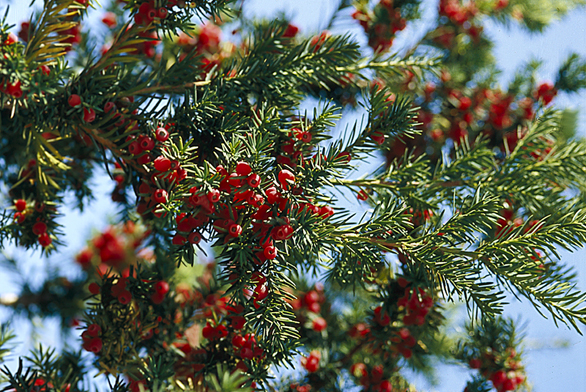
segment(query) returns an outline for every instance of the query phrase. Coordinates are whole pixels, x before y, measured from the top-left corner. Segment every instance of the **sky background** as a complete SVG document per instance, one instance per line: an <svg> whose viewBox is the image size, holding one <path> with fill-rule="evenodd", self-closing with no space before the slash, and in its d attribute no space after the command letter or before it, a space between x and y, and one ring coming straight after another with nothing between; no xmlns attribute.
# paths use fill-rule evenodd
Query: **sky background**
<svg viewBox="0 0 586 392"><path fill-rule="evenodd" d="M586 344L584 337L564 327L556 328L551 321L543 318L528 303L520 303L512 298L504 313L526 324L525 359L526 372L535 392L568 391L586 391ZM517 68L533 57L545 61L539 73L540 80L554 81L558 67L571 52L577 52L586 57L586 8L580 8L551 26L541 35L530 35L515 26L506 27L489 21L484 30L496 41L495 55L502 70L501 82L508 82ZM73 276L79 271L71 260L74 254L80 250L93 230L103 228L115 211L109 196L112 189L112 181L102 176L96 179L96 201L84 214L69 210L62 222L66 227L68 247L60 256L51 257L50 264L61 268L66 275ZM280 11L291 17L294 24L300 27L303 34L309 34L320 31L326 24L337 2L321 0L246 0L244 9L247 14L270 18ZM462 391L469 376L466 369L456 366L440 366L438 370L439 383L433 386L421 377L414 378L418 391L434 391L443 392ZM45 264L36 253L26 253L13 248L4 250L18 259L26 276L35 283L43 280ZM394 45L399 48L416 40L436 11L435 1L423 0L423 20L400 33ZM561 95L554 101L557 106L578 109L580 113L578 125L579 136L586 136L586 91L579 94ZM580 289L586 290L586 250L581 250L574 253L561 252L563 260L577 269ZM28 1L9 2L0 0L0 9L3 15L6 4L10 4L9 22L17 24L26 19L29 12ZM19 344L16 351L24 353L32 330L27 323L15 322L15 326L19 334ZM12 274L0 269L0 295L15 292L18 285L11 281ZM351 30L362 40L361 29L349 17L349 10L346 18L341 18L334 31ZM55 331L54 324L50 320L40 332L48 336ZM7 313L0 308L0 322L7 322ZM55 343L60 346L58 338Z"/></svg>

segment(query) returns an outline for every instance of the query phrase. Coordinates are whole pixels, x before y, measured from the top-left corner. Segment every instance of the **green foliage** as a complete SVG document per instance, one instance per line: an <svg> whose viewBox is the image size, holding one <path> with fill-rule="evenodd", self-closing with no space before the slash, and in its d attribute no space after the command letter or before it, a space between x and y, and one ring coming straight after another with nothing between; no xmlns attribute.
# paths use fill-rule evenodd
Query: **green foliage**
<svg viewBox="0 0 586 392"><path fill-rule="evenodd" d="M87 6L70 0L50 0L32 21L27 43L10 42L9 29L3 21L0 76L0 175L8 194L0 222L0 240L49 252L61 250L64 233L57 219L68 196L75 195L79 210L92 198L91 175L102 166L116 182L113 199L120 203L122 225L114 226L95 236L75 259L85 270L78 280L64 280L56 271L37 289L24 278L15 300L3 304L29 317L59 315L64 325L85 310L81 348L92 353L92 365L115 392L255 390L253 382L268 390L279 384L272 369L296 365L299 353L304 371L283 389L346 390L356 385L383 391L412 389L400 369L432 374L434 364L452 355L482 372L467 385L472 392L490 388L526 387L514 322L501 318L507 293L528 299L539 312L578 330L586 321L586 294L577 289L575 272L559 261L559 249L574 250L586 244L586 143L571 137L575 114L546 108L558 91L574 92L586 86L584 61L574 54L562 66L555 86L536 83L537 59L525 64L505 91L495 86L497 71L491 41L482 33L481 20L491 16L505 22L520 18L530 31L539 31L580 2L483 1L452 4L452 10L441 9L438 24L405 56L384 53L408 19L419 18L419 1L359 3L356 16L368 35L380 34L381 45L365 52L352 35L323 33L302 37L284 18L262 23L247 18L224 1L130 1L119 7L111 6L110 46L98 54L87 34L75 53L68 55L77 24L87 16ZM4 368L6 391L88 390L89 361L82 352L57 352L40 348L20 362L16 372ZM467 326L468 337L448 353L453 340L445 335L445 302L462 300L476 320ZM220 16L238 33L233 43L220 41ZM382 157L386 162L356 179L356 166ZM363 117L338 133L338 124L355 108ZM7 352L8 332L0 334L0 360ZM341 0L330 26L351 4ZM204 267L197 264L204 251L215 261ZM367 30L372 16L385 31ZM357 196L361 203L340 204L338 199ZM195 18L211 19L203 26L193 24Z"/></svg>

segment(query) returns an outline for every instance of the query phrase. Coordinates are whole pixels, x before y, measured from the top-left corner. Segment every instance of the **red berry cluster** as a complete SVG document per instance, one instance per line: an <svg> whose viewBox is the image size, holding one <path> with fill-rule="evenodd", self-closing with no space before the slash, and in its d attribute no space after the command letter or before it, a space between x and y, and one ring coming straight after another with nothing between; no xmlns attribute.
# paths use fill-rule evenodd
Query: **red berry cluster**
<svg viewBox="0 0 586 392"><path fill-rule="evenodd" d="M203 66L204 75L216 66L220 66L224 60L233 55L236 49L235 45L227 41L221 41L221 28L214 24L210 22L198 27L188 35L184 33L180 33L176 42L181 51L179 57L181 61L189 54L195 52L196 55L202 55L201 59Z"/></svg>
<svg viewBox="0 0 586 392"><path fill-rule="evenodd" d="M519 358L514 348L507 348L502 354L489 351L477 357L471 358L468 363L471 369L478 369L481 374L487 379L491 381L494 387L498 392L513 391L525 381L525 376L522 368L519 362Z"/></svg>
<svg viewBox="0 0 586 392"><path fill-rule="evenodd" d="M518 140L518 129L527 126L528 120L532 119L539 100L547 106L558 92L551 83L543 83L537 86L533 90L510 93L481 86L470 88L462 88L460 77L453 79L448 71L443 71L437 83L420 86L412 72L406 71L402 91L417 93L416 104L421 107L418 118L422 125L424 133L413 138L398 138L392 141L387 155L388 163L401 157L407 149L417 155L428 152L432 161L441 158L441 148L449 137L457 145L467 135L472 142L481 134L488 137L492 146L499 147L505 153L505 141L511 148ZM441 0L439 4L439 26L429 33L425 41L449 52L450 57L457 57L463 45L480 51L487 43L482 38L482 28L478 22L483 14L501 10L508 6L508 1L496 2L495 9L477 8L475 1L464 2L456 0Z"/></svg>
<svg viewBox="0 0 586 392"><path fill-rule="evenodd" d="M217 340L224 338L228 335L228 332L226 326L222 324L214 325L210 324L208 321L206 325L202 330L202 336L210 341Z"/></svg>
<svg viewBox="0 0 586 392"><path fill-rule="evenodd" d="M425 290L421 287L407 287L405 290L405 294L397 303L400 309L404 308L406 313L402 321L405 326L415 325L422 326L425 322L425 318L432 307L434 303L433 298L425 292Z"/></svg>
<svg viewBox="0 0 586 392"><path fill-rule="evenodd" d="M145 230L140 226L131 221L128 221L122 225L109 227L103 232L94 237L89 246L81 251L75 258L76 262L85 270L90 271L96 271L99 276L106 276L109 271L118 273L124 276L129 276L129 267L136 264L140 260L145 260L150 257L146 251L138 251L146 234Z"/></svg>
<svg viewBox="0 0 586 392"><path fill-rule="evenodd" d="M296 176L292 171L285 169L280 170L277 176L277 183L270 184L254 172L248 162L240 161L235 164L231 173L222 166L216 167L216 177L219 181L219 186L210 188L207 184L190 187L190 195L183 205L183 209L176 218L178 231L173 241L178 246L190 241L196 244L202 236L198 233L209 223L219 240L225 243L237 242L249 244L254 255L253 262L260 267L268 260L276 259L278 252L278 244L291 238L294 232L289 215L293 212L306 210L326 218L334 213L329 206L319 207L303 202L294 210L287 207L292 204L288 196L295 187ZM257 306L268 294L264 283L258 283L253 290L254 305ZM155 203L168 200L167 192L163 189L154 191L152 199ZM149 194L144 183L139 190L140 194ZM238 274L233 274L230 279L238 279ZM263 190L263 183L270 186ZM179 177L177 182L183 178ZM248 230L244 231L245 226Z"/></svg>
<svg viewBox="0 0 586 392"><path fill-rule="evenodd" d="M3 80L1 81L0 82L0 93L3 93L17 99L21 98L23 95L23 91L22 89L20 80L13 82L12 83L8 81Z"/></svg>
<svg viewBox="0 0 586 392"><path fill-rule="evenodd" d="M411 331L407 328L402 328L396 332L396 336L392 337L391 340L395 345L393 346L404 358L409 359L413 354L412 350L417 343L416 339L411 335Z"/></svg>
<svg viewBox="0 0 586 392"><path fill-rule="evenodd" d="M516 208L511 200L504 201L503 208L500 212L500 217L497 221L495 235L500 236L504 234L509 233L515 228L522 226L524 222L523 218L519 216L515 217ZM534 219L529 221L523 232L526 233L531 230L539 230L539 221Z"/></svg>
<svg viewBox="0 0 586 392"><path fill-rule="evenodd" d="M312 331L320 333L327 329L328 324L324 317L321 316L322 307L325 303L326 299L321 285L317 284L313 289L308 291L305 293L299 293L290 303L299 323ZM302 331L302 336L306 334Z"/></svg>
<svg viewBox="0 0 586 392"><path fill-rule="evenodd" d="M255 334L248 333L244 335L235 334L231 340L232 345L234 349L235 355L243 359L248 360L252 360L254 359L259 360L263 358L265 354L263 349L259 347L256 341ZM246 371L249 369L244 369L242 370Z"/></svg>
<svg viewBox="0 0 586 392"><path fill-rule="evenodd" d="M220 293L209 293L198 307L201 313L201 317L205 325L201 330L202 337L208 340L208 344L202 344L200 349L196 349L182 340L182 336L178 336L178 340L172 344L187 354L185 360L179 358L176 367L179 374L188 377L193 377L193 371L198 372L203 369L209 358L217 355L217 350L221 350L226 354L230 355L234 369L239 369L244 372L249 371L249 361L262 361L265 356L265 352L258 344L254 333L243 333L246 320L243 315L244 305L228 305L226 297L222 297Z"/></svg>
<svg viewBox="0 0 586 392"><path fill-rule="evenodd" d="M96 113L94 109L90 107L82 107L82 100L80 96L76 94L71 94L68 98L68 105L72 108L78 108L82 113L82 119L84 123L92 123L96 117Z"/></svg>
<svg viewBox="0 0 586 392"><path fill-rule="evenodd" d="M0 93L5 94L17 99L20 99L23 95L21 80L10 78L5 78L0 79ZM2 66L4 61L10 61L11 57L7 57L7 52L21 51L22 46L18 47L12 46L18 42L18 38L12 33L9 33L5 35L4 41L0 41L0 53L4 53L4 60L0 62L0 66Z"/></svg>
<svg viewBox="0 0 586 392"><path fill-rule="evenodd" d="M82 347L87 351L92 352L96 354L100 353L103 345L102 340L100 337L102 331L101 327L97 324L89 324L86 328L82 335L83 342Z"/></svg>
<svg viewBox="0 0 586 392"><path fill-rule="evenodd" d="M295 169L299 164L303 166L305 163L305 156L313 149L313 145L311 144L312 136L311 130L307 129L303 130L299 128L292 128L287 137L281 144L278 149L280 153L276 159L278 164L286 165Z"/></svg>
<svg viewBox="0 0 586 392"><path fill-rule="evenodd" d="M392 46L396 33L402 30L406 27L406 20L401 15L401 11L400 7L395 7L392 0L380 0L371 13L363 9L357 9L351 16L358 21L368 36L368 44L376 51L386 51Z"/></svg>
<svg viewBox="0 0 586 392"><path fill-rule="evenodd" d="M474 1L467 2L464 6L459 0L440 0L439 7L439 15L447 17L450 23L440 27L442 29L436 34L435 41L441 45L447 48L451 47L454 43L453 41L457 34L462 32L468 35L476 42L478 42L483 28L474 23L474 19L478 13L478 9Z"/></svg>
<svg viewBox="0 0 586 392"><path fill-rule="evenodd" d="M50 391L55 389L55 388L52 382L48 382L44 379L42 378L38 378L32 383L30 391L33 392L45 392L48 390ZM71 383L67 383L62 386L62 388L63 392L70 392L71 387Z"/></svg>
<svg viewBox="0 0 586 392"><path fill-rule="evenodd" d="M393 388L391 383L388 379L384 379L385 375L385 369L380 365L373 366L369 371L368 367L363 363L359 362L352 365L350 369L350 373L353 377L357 378L363 387L362 391L385 392L392 392Z"/></svg>
<svg viewBox="0 0 586 392"><path fill-rule="evenodd" d="M103 16L101 20L108 28L112 29L116 27L117 25L117 17L115 13L111 12L106 12Z"/></svg>
<svg viewBox="0 0 586 392"><path fill-rule="evenodd" d="M146 26L156 21L163 20L168 16L169 12L169 8L176 4L175 0L167 0L167 6L156 7L155 1L151 0L152 1L142 2L138 8L137 12L134 16L134 20L137 25L142 25Z"/></svg>
<svg viewBox="0 0 586 392"><path fill-rule="evenodd" d="M317 52L324 44L327 39L331 37L331 33L328 31L323 31L318 35L313 37L311 41L310 42L310 48L311 46L313 52Z"/></svg>
<svg viewBox="0 0 586 392"><path fill-rule="evenodd" d="M396 303L391 302L385 306L377 306L373 311L373 316L370 324L358 323L349 328L348 334L360 344L366 352L379 355L385 360L392 358L397 358L398 354L402 355L405 359L410 359L413 355L413 350L417 344L417 338L424 330L427 316L434 305L433 299L422 288L418 288L401 276L388 287L394 294L390 297L395 298ZM405 293L402 297L401 292Z"/></svg>
<svg viewBox="0 0 586 392"><path fill-rule="evenodd" d="M127 281L126 277L120 277L110 288L110 294L117 299L120 304L125 305L129 304L132 300L132 295L131 291L127 287Z"/></svg>
<svg viewBox="0 0 586 392"><path fill-rule="evenodd" d="M449 74L444 72L444 76L439 84L427 83L422 90L419 115L417 120L421 123L424 133L413 138L398 138L393 141L387 153L387 163L402 157L406 150L412 151L417 155L422 154L428 149L434 151L429 155L433 160L440 156L440 150L447 138L452 139L455 144L459 144L462 139L467 136L472 140L480 134L488 137L492 144L499 147L504 152L506 142L510 152L514 148L523 132L519 133L518 129L527 126L528 121L532 119L537 101L542 98L545 103L554 97L553 93L548 93L546 88L542 88L543 97L536 91L532 97L516 97L496 89L488 89L483 87L461 90L450 80ZM417 85L408 81L412 78L412 73L408 72L405 77L404 89L413 90L417 89ZM438 103L442 104L439 114L435 108Z"/></svg>
<svg viewBox="0 0 586 392"><path fill-rule="evenodd" d="M310 352L309 356L301 358L301 365L310 373L314 373L318 371L319 369L320 362L321 358L321 354L318 350L314 350Z"/></svg>
<svg viewBox="0 0 586 392"><path fill-rule="evenodd" d="M133 130L138 130L138 124L132 119L132 115L137 115L137 109L131 112L129 107L134 103L134 97L130 96L131 97L124 97L114 102L110 101L105 102L102 109L105 116L111 117L110 123L106 127L107 131L112 131L116 129Z"/></svg>
<svg viewBox="0 0 586 392"><path fill-rule="evenodd" d="M553 84L549 82L544 82L539 85L535 91L534 96L536 100L542 100L544 105L548 105L554 99L557 94L557 90Z"/></svg>
<svg viewBox="0 0 586 392"><path fill-rule="evenodd" d="M290 384L289 387L291 392L309 392L312 390L312 386L308 384L304 385L300 385L296 383L292 383L294 384Z"/></svg>
<svg viewBox="0 0 586 392"><path fill-rule="evenodd" d="M29 230L43 248L46 248L50 246L52 242L52 238L48 232L48 226L46 222L52 222L52 215L51 213L54 209L46 207L44 203L37 202L33 204L28 202L24 199L18 199L14 201L14 208L16 211L13 217L14 221L20 226L24 227L27 226L27 230Z"/></svg>
<svg viewBox="0 0 586 392"><path fill-rule="evenodd" d="M158 281L153 285L154 292L151 296L151 301L155 304L161 304L164 300L166 296L170 289L168 282L161 280L162 281Z"/></svg>

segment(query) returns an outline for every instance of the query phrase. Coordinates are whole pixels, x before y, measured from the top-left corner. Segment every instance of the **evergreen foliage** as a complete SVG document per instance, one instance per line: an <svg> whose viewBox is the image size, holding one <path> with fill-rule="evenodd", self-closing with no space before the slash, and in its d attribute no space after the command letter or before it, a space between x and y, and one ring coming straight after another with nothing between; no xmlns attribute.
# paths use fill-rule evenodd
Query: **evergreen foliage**
<svg viewBox="0 0 586 392"><path fill-rule="evenodd" d="M467 392L528 390L516 324L502 317L508 292L531 302L538 312L578 331L586 321L586 294L577 289L575 272L560 260L559 249L574 250L586 244L586 142L573 136L575 113L554 109L551 104L558 92L574 93L586 87L586 60L571 53L553 84L535 80L540 61L529 61L505 90L496 84L497 67L481 25L490 18L537 32L584 2L555 0L440 0L437 23L403 56L391 54L395 35L421 16L419 0L341 1L328 25L335 33L304 34L282 17L271 21L247 20L239 2L191 0L124 0L101 5L89 0L48 0L18 31L3 19L0 31L0 176L5 196L0 224L0 241L51 255L64 250L66 231L60 224L66 198L74 195L79 211L92 205L94 175L103 167L115 183L111 198L119 204L118 222L94 236L75 258L84 274L73 282L54 272L37 290L23 275L20 294L0 299L3 306L29 318L59 316L64 335L76 336L78 344L59 353L41 346L19 361L18 369L2 368L3 391L94 391L93 374L112 392L213 391L253 390L412 391L404 368L431 375L437 361L457 361L478 371L466 387ZM449 302L464 301L470 317L464 337L447 334ZM369 49L337 25L351 15L366 35ZM107 31L104 38L83 23L91 12L102 12ZM0 332L0 362L4 361L14 336L4 327ZM340 133L338 125L352 111L363 115ZM357 177L357 169L378 159L380 168ZM18 276L17 262L6 258L5 263ZM235 31L230 41L221 39L222 31ZM287 366L299 371L285 376ZM215 260L203 265L204 254Z"/></svg>

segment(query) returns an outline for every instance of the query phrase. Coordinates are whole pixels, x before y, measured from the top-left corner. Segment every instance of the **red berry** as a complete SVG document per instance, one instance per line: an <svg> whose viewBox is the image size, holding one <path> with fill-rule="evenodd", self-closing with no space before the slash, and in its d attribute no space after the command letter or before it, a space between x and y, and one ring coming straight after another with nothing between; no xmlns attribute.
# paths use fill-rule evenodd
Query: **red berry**
<svg viewBox="0 0 586 392"><path fill-rule="evenodd" d="M254 305L257 310L260 306L257 302L264 300L268 295L268 291L267 286L263 284L260 284L256 286L256 287L253 294L254 301Z"/></svg>
<svg viewBox="0 0 586 392"><path fill-rule="evenodd" d="M39 244L43 247L48 247L52 242L52 240L50 236L46 233L43 233L38 236L38 240Z"/></svg>
<svg viewBox="0 0 586 392"><path fill-rule="evenodd" d="M316 372L319 368L319 366L320 356L318 352L312 351L309 357L305 358L302 359L302 364L309 373L311 373Z"/></svg>
<svg viewBox="0 0 586 392"><path fill-rule="evenodd" d="M235 330L239 330L243 328L246 322L246 321L245 317L241 316L233 316L231 320L231 325Z"/></svg>
<svg viewBox="0 0 586 392"><path fill-rule="evenodd" d="M505 391L511 391L515 390L516 386L516 384L514 380L510 379L506 379L503 384L502 389Z"/></svg>
<svg viewBox="0 0 586 392"><path fill-rule="evenodd" d="M178 246L184 245L187 241L187 239L183 236L179 234L177 234L173 237L172 241L173 245L180 245Z"/></svg>
<svg viewBox="0 0 586 392"><path fill-rule="evenodd" d="M228 178L228 181L231 186L237 188L242 186L243 180L237 173L231 173Z"/></svg>
<svg viewBox="0 0 586 392"><path fill-rule="evenodd" d="M482 363L481 363L480 359L476 358L474 358L470 360L469 363L470 368L474 369L478 369L480 368Z"/></svg>
<svg viewBox="0 0 586 392"><path fill-rule="evenodd" d="M261 183L261 179L259 175L257 174L252 174L248 176L247 181L248 185L253 188L257 188L260 184Z"/></svg>
<svg viewBox="0 0 586 392"><path fill-rule="evenodd" d="M380 392L392 392L392 384L387 380L383 380L380 384L378 390Z"/></svg>
<svg viewBox="0 0 586 392"><path fill-rule="evenodd" d="M32 230L35 235L40 235L46 232L47 230L47 226L44 222L38 221L40 222L37 222L33 225Z"/></svg>
<svg viewBox="0 0 586 392"><path fill-rule="evenodd" d="M151 155L147 153L148 154L141 155L143 156L138 157L137 162L138 163L142 165L145 165L151 162Z"/></svg>
<svg viewBox="0 0 586 392"><path fill-rule="evenodd" d="M11 45L19 41L15 34L11 32L8 36L6 40L4 41L4 45L9 46L7 45Z"/></svg>
<svg viewBox="0 0 586 392"><path fill-rule="evenodd" d="M156 292L160 294L165 294L169 292L169 284L165 281L158 281L154 286L155 293Z"/></svg>
<svg viewBox="0 0 586 392"><path fill-rule="evenodd" d="M155 292L151 296L151 301L155 304L160 304L164 301L165 297L165 294L163 294Z"/></svg>
<svg viewBox="0 0 586 392"><path fill-rule="evenodd" d="M167 8L163 7L160 7L157 12L157 17L161 19L165 19L167 17L168 13L168 12Z"/></svg>
<svg viewBox="0 0 586 392"><path fill-rule="evenodd" d="M236 224L231 224L228 230L230 236L235 237L235 238L240 236L242 232L242 228L240 225Z"/></svg>
<svg viewBox="0 0 586 392"><path fill-rule="evenodd" d="M336 158L337 159L343 160L347 163L349 163L351 160L351 156L349 152L344 152L346 151L339 153Z"/></svg>
<svg viewBox="0 0 586 392"><path fill-rule="evenodd" d="M171 160L166 157L162 156L158 156L153 162L155 170L156 170L160 172L164 172L168 171L171 167Z"/></svg>
<svg viewBox="0 0 586 392"><path fill-rule="evenodd" d="M204 328L203 326L202 332L202 336L207 339L212 340L216 337L216 329L208 322Z"/></svg>
<svg viewBox="0 0 586 392"><path fill-rule="evenodd" d="M374 132L371 136L372 140L375 141L378 145L382 145L385 141L385 136L379 132Z"/></svg>
<svg viewBox="0 0 586 392"><path fill-rule="evenodd" d="M166 190L162 189L157 189L153 194L153 199L157 204L166 203L168 200L168 194Z"/></svg>
<svg viewBox="0 0 586 392"><path fill-rule="evenodd" d="M292 128L291 131L292 137L293 135L296 139L301 140L304 132L299 128ZM292 146L292 144L288 144L288 146ZM290 151L285 151L288 153L290 153Z"/></svg>
<svg viewBox="0 0 586 392"><path fill-rule="evenodd" d="M507 378L506 373L502 370L496 371L498 372L493 373L490 379L493 383L494 386L498 389L499 389L499 387L503 385L503 384Z"/></svg>
<svg viewBox="0 0 586 392"><path fill-rule="evenodd" d="M459 99L459 109L462 111L464 111L471 107L472 102L470 98L465 96Z"/></svg>
<svg viewBox="0 0 586 392"><path fill-rule="evenodd" d="M16 83L8 83L5 92L17 99L21 98L23 94L21 87L21 82L19 81L14 82Z"/></svg>
<svg viewBox="0 0 586 392"><path fill-rule="evenodd" d="M243 336L239 335L234 335L234 336L232 339L232 345L238 348L242 348L246 343L246 339Z"/></svg>
<svg viewBox="0 0 586 392"><path fill-rule="evenodd" d="M142 149L138 141L134 141L128 145L128 152L133 155L139 155L142 151Z"/></svg>
<svg viewBox="0 0 586 392"><path fill-rule="evenodd" d="M139 136L139 141L140 147L144 150L148 151L152 150L155 146L155 144L154 140L150 137L146 135L143 135Z"/></svg>
<svg viewBox="0 0 586 392"><path fill-rule="evenodd" d="M39 67L41 71L45 76L49 76L51 71L49 67L46 65L42 65Z"/></svg>
<svg viewBox="0 0 586 392"><path fill-rule="evenodd" d="M104 111L105 113L109 113L111 111L116 109L116 105L112 102L107 102L104 106Z"/></svg>
<svg viewBox="0 0 586 392"><path fill-rule="evenodd" d="M284 33L283 33L282 37L287 38L292 38L296 36L299 30L300 29L296 26L291 24L288 24L288 25Z"/></svg>
<svg viewBox="0 0 586 392"><path fill-rule="evenodd" d="M319 300L319 294L314 290L310 290L304 295L303 299L307 305L310 305L318 302Z"/></svg>
<svg viewBox="0 0 586 392"><path fill-rule="evenodd" d="M101 290L100 286L95 282L93 282L89 284L88 288L89 292L93 295L97 295L100 294Z"/></svg>
<svg viewBox="0 0 586 392"><path fill-rule="evenodd" d="M325 319L321 317L315 318L312 324L312 329L317 332L320 332L327 328L327 323Z"/></svg>
<svg viewBox="0 0 586 392"><path fill-rule="evenodd" d="M131 302L132 298L131 292L127 290L123 290L118 297L118 301L122 304L125 305Z"/></svg>
<svg viewBox="0 0 586 392"><path fill-rule="evenodd" d="M279 172L278 176L278 180L281 185L282 189L288 189L289 185L295 182L295 176L290 170L284 169Z"/></svg>
<svg viewBox="0 0 586 392"><path fill-rule="evenodd" d="M87 331L89 336L94 337L98 337L101 331L101 327L97 324L94 323L87 326L86 331Z"/></svg>
<svg viewBox="0 0 586 392"><path fill-rule="evenodd" d="M169 132L164 128L160 127L156 129L155 133L156 139L160 142L165 142L169 137Z"/></svg>
<svg viewBox="0 0 586 392"><path fill-rule="evenodd" d="M271 186L265 191L267 198L267 202L270 204L274 204L278 202L280 200L281 196L277 189L273 186Z"/></svg>
<svg viewBox="0 0 586 392"><path fill-rule="evenodd" d="M261 195L252 194L248 201L250 204L258 208L264 205L264 197Z"/></svg>
<svg viewBox="0 0 586 392"><path fill-rule="evenodd" d="M117 15L112 12L106 12L101 20L106 26L110 28L114 28L115 27L117 23L116 16Z"/></svg>
<svg viewBox="0 0 586 392"><path fill-rule="evenodd" d="M188 235L188 241L193 244L196 245L200 243L202 239L202 237L200 233L196 231L195 231Z"/></svg>
<svg viewBox="0 0 586 392"><path fill-rule="evenodd" d="M93 122L95 120L96 116L96 114L93 108L84 108L83 121L89 123Z"/></svg>
<svg viewBox="0 0 586 392"><path fill-rule="evenodd" d="M322 206L319 211L319 214L323 219L331 217L334 213L334 211L332 207L328 206Z"/></svg>
<svg viewBox="0 0 586 392"><path fill-rule="evenodd" d="M207 197L210 202L213 203L217 203L220 199L220 191L217 189L213 189L209 192L207 193Z"/></svg>
<svg viewBox="0 0 586 392"><path fill-rule="evenodd" d="M20 212L16 212L14 215L14 220L19 224L23 223L26 217L26 215Z"/></svg>
<svg viewBox="0 0 586 392"><path fill-rule="evenodd" d="M27 205L26 201L23 199L19 199L15 201L15 207L17 211L21 212L25 210Z"/></svg>
<svg viewBox="0 0 586 392"><path fill-rule="evenodd" d="M72 107L76 107L80 105L81 105L81 98L80 96L76 94L73 94L69 96L68 100L68 104Z"/></svg>
<svg viewBox="0 0 586 392"><path fill-rule="evenodd" d="M276 258L278 251L274 246L269 245L269 246L264 247L263 253L265 257L269 260L272 260Z"/></svg>
<svg viewBox="0 0 586 392"><path fill-rule="evenodd" d="M93 352L94 354L98 354L102 349L103 344L101 339L96 337L87 341L83 343L83 348L90 352Z"/></svg>

